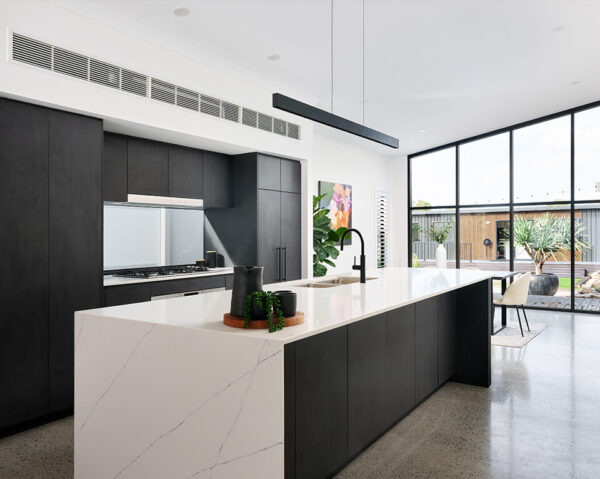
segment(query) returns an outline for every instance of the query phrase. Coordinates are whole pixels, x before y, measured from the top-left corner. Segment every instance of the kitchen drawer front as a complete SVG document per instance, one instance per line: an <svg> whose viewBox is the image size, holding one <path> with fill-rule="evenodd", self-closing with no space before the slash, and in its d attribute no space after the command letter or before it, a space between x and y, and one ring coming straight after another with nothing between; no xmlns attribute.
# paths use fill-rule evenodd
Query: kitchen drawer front
<svg viewBox="0 0 600 479"><path fill-rule="evenodd" d="M225 275L220 275L216 276L200 277L195 278L176 280L169 280L153 282L151 284L151 295L152 297L178 293L192 291L196 291L208 289L224 287L226 286Z"/></svg>
<svg viewBox="0 0 600 479"><path fill-rule="evenodd" d="M104 287L104 303L105 307L136 303L141 302L150 301L151 297L150 284L131 284L127 285L121 285Z"/></svg>

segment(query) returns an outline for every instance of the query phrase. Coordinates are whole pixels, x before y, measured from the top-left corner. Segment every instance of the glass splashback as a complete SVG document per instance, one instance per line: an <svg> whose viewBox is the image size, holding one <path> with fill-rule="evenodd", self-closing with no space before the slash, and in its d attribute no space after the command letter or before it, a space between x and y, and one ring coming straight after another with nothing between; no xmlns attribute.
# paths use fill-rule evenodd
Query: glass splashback
<svg viewBox="0 0 600 479"><path fill-rule="evenodd" d="M104 208L104 270L110 270L186 264L193 264L196 260L204 257L204 214L203 210L161 208L115 205L106 204Z"/></svg>

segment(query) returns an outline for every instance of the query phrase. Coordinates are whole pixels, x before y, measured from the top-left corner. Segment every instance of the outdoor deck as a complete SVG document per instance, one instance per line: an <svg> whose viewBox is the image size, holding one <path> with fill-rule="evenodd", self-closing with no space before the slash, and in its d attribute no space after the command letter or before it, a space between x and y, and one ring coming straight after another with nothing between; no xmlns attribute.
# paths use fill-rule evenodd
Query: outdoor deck
<svg viewBox="0 0 600 479"><path fill-rule="evenodd" d="M571 300L569 296L547 296L529 295L526 306L540 307L569 310L571 306ZM575 309L579 311L600 311L600 299L592 298L581 298L575 297Z"/></svg>

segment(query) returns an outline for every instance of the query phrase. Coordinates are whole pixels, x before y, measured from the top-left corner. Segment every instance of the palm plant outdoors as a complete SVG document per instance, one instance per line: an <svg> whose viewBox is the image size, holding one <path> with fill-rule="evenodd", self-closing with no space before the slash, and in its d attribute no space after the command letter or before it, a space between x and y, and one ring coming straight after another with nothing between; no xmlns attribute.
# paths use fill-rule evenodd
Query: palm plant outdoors
<svg viewBox="0 0 600 479"><path fill-rule="evenodd" d="M543 275L543 265L550 259L557 261L558 257L569 253L571 249L571 218L553 218L548 212L539 217L534 219L522 217L515 217L513 226L514 236L514 245L522 248L534 262L536 275ZM575 218L574 223L574 232L575 240L573 248L574 253L580 253L590 246L582 240L585 229L581 218ZM505 246L509 247L510 236L507 231L504 238Z"/></svg>

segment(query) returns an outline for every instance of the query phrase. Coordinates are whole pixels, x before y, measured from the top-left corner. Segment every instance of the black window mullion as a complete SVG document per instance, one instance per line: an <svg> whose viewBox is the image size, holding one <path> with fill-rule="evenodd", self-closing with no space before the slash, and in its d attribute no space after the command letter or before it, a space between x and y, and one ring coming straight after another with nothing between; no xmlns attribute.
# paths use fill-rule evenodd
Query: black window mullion
<svg viewBox="0 0 600 479"><path fill-rule="evenodd" d="M571 311L575 311L575 262L576 258L575 241L575 207L574 203L575 195L575 116L572 112L571 116L570 133L571 140L570 151L570 161L571 173L570 181L571 193L570 197L571 201L570 207L571 227L570 233L571 249L570 258L571 256L571 270L570 274L571 280Z"/></svg>
<svg viewBox="0 0 600 479"><path fill-rule="evenodd" d="M460 194L460 180L459 176L460 172L460 164L459 147L455 145L455 268L460 270L460 261L461 257L460 246L460 208L459 204Z"/></svg>
<svg viewBox="0 0 600 479"><path fill-rule="evenodd" d="M514 241L514 169L514 159L513 130L509 130L509 204L509 250L510 254L509 267L509 271L514 271L514 258L515 254Z"/></svg>
<svg viewBox="0 0 600 479"><path fill-rule="evenodd" d="M407 173L408 185L407 189L408 199L408 246L407 244L408 252L408 267L412 267L412 243L413 245L412 238L412 189L411 166L411 159L409 156L407 159Z"/></svg>

